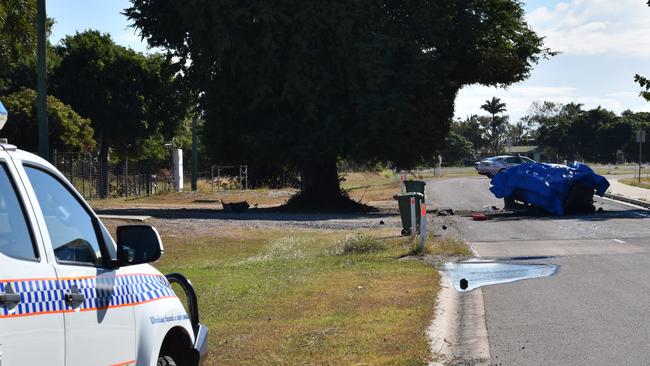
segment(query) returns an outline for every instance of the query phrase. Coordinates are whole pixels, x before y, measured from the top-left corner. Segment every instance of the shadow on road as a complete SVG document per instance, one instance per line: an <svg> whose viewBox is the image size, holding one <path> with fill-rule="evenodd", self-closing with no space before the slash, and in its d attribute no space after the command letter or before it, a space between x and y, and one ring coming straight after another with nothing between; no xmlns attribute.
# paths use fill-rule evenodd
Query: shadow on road
<svg viewBox="0 0 650 366"><path fill-rule="evenodd" d="M610 220L611 219L645 219L650 218L650 212L642 209L631 209L629 210L619 210L607 211L605 210L597 212L584 214L576 214L559 216L550 214L542 211L536 210L512 212L507 212L490 215L489 216L491 220L500 221L515 221L524 219L547 220L551 220L555 221L560 220L578 220L594 222Z"/></svg>
<svg viewBox="0 0 650 366"><path fill-rule="evenodd" d="M283 212L273 209L251 209L246 212L239 213L227 212L215 209L177 209L155 208L126 208L116 209L112 209L96 209L95 212L101 215L118 215L141 216L149 216L161 219L214 219L240 221L258 220L267 221L290 221L305 222L314 221L337 220L379 219L397 216L397 212L340 213L307 213Z"/></svg>

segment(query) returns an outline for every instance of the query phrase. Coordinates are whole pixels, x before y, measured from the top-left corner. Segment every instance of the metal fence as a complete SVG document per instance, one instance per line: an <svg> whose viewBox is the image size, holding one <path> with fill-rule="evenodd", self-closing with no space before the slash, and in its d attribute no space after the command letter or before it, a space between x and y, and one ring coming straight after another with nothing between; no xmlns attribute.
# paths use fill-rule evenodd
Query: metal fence
<svg viewBox="0 0 650 366"><path fill-rule="evenodd" d="M67 153L54 152L54 164L82 195L86 199L145 196L167 191L172 191L174 186L172 174L168 168L146 168L136 162L125 160L115 163L109 164L105 175L101 171L101 165L97 156L89 153ZM204 191L245 190L249 188L247 165L227 166L212 165L210 171L201 173L199 179L200 186ZM190 176L184 173L184 187L190 188ZM106 184L102 186L102 178L105 179Z"/></svg>
<svg viewBox="0 0 650 366"><path fill-rule="evenodd" d="M220 190L227 190L231 189L248 190L248 165L228 166L221 166L213 165L211 168L211 185L213 191Z"/></svg>
<svg viewBox="0 0 650 366"><path fill-rule="evenodd" d="M127 160L113 164L109 164L105 175L101 174L101 168L98 158L92 154L82 153L54 153L54 159L55 165L75 187L85 199L120 197L143 196L154 194L158 192L171 190L173 186L172 177L168 169L161 169L155 172L150 169L144 169L138 164ZM106 179L106 193L102 194L101 184L102 175Z"/></svg>

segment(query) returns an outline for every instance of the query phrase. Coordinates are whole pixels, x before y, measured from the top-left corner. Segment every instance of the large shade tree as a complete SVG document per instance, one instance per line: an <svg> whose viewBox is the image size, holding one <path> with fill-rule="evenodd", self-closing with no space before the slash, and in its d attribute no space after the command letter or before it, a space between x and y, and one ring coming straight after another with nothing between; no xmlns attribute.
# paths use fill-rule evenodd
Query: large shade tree
<svg viewBox="0 0 650 366"><path fill-rule="evenodd" d="M441 148L453 114L455 97L460 88L468 84L507 85L526 78L532 66L545 52L541 39L526 24L521 3L515 0L415 0L411 1L391 0L292 0L280 1L196 0L190 4L172 0L132 0L133 6L124 11L152 46L165 47L186 66L184 73L202 94L201 105L206 112L205 135L206 146L214 158L232 163L245 162L258 167L291 166L300 172L302 188L300 198L312 206L333 205L342 201L336 159L360 161L390 160L405 169L428 158Z"/></svg>
<svg viewBox="0 0 650 366"><path fill-rule="evenodd" d="M19 64L23 64L28 62L30 58L35 58L36 44L36 29L35 25L36 9L36 0L0 0L0 93L6 93L13 83L11 77L12 72Z"/></svg>
<svg viewBox="0 0 650 366"><path fill-rule="evenodd" d="M22 88L36 88L37 67L36 60L37 33L36 26L36 0L0 0L0 94L7 95L18 91ZM47 52L47 63L49 73L58 62L52 52ZM46 21L46 31L48 35L54 22L51 18Z"/></svg>
<svg viewBox="0 0 650 366"><path fill-rule="evenodd" d="M56 96L71 106L82 116L90 119L99 145L100 173L100 194L107 195L107 169L109 152L112 147L122 156L131 155L144 146L143 141L152 135L161 133L170 135L184 119L189 109L189 95L182 91L182 85L176 75L178 70L177 65L161 55L145 55L115 44L109 35L94 31L86 31L64 38L56 50L61 60L52 79L52 88Z"/></svg>
<svg viewBox="0 0 650 366"><path fill-rule="evenodd" d="M66 105L53 96L47 96L47 112L49 127L49 149L72 152L92 152L95 146L95 141L93 137L93 130L88 119L81 118L70 106ZM2 131L2 136L8 139L10 143L14 144L27 151L37 151L38 145L38 129L36 115L36 104L37 92L31 89L23 89L1 98L9 113L9 119Z"/></svg>

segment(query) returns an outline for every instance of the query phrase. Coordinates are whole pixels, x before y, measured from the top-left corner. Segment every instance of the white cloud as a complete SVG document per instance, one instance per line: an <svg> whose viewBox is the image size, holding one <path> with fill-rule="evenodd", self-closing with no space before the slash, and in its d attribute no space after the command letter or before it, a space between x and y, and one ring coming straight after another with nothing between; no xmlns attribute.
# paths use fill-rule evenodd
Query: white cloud
<svg viewBox="0 0 650 366"><path fill-rule="evenodd" d="M501 99L506 103L507 112L511 117L511 121L514 122L526 114L532 102L541 100L546 101L551 101L559 103L568 103L576 100L576 88L568 86L549 87L541 86L514 86L507 89L481 86L471 86L462 89L460 92L456 102L456 116L463 118L468 115L475 114L484 115L487 113L479 108L487 100L494 96Z"/></svg>
<svg viewBox="0 0 650 366"><path fill-rule="evenodd" d="M635 111L650 111L650 104L638 96L638 92L630 91L613 92L600 96L581 96L575 87L567 86L525 86L521 85L506 89L480 86L467 87L461 90L456 102L456 117L464 118L469 115L474 114L484 115L487 113L480 109L480 105L493 96L502 99L506 104L507 112L511 122L516 122L527 113L532 103L536 101L550 101L564 104L573 102L583 104L585 109L595 108L599 106L619 113L627 109Z"/></svg>
<svg viewBox="0 0 650 366"><path fill-rule="evenodd" d="M546 37L546 45L556 51L560 51L567 54L601 54L606 53L639 56L650 58L650 9L644 0L574 0L569 2L558 3L553 7L540 7L527 14L527 19L531 27L539 34Z"/></svg>

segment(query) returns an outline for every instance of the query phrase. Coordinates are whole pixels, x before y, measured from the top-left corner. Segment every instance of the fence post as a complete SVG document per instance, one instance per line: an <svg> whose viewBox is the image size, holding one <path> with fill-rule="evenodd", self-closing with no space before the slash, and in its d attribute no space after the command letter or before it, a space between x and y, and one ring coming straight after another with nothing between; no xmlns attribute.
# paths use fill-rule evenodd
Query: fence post
<svg viewBox="0 0 650 366"><path fill-rule="evenodd" d="M198 163L197 132L197 124L198 116L194 116L192 120L191 131L192 138L191 167L191 191L197 191L198 169Z"/></svg>
<svg viewBox="0 0 650 366"><path fill-rule="evenodd" d="M416 208L415 197L411 197L410 201L410 205L411 225L411 236L416 236L417 225L416 220Z"/></svg>
<svg viewBox="0 0 650 366"><path fill-rule="evenodd" d="M129 196L128 181L128 158L125 158L124 163L122 175L123 177L122 187L124 196L127 197Z"/></svg>
<svg viewBox="0 0 650 366"><path fill-rule="evenodd" d="M423 253L425 249L426 231L427 233L426 224L426 204L422 201L421 207L421 211L420 232L420 241L419 245L420 247L420 251Z"/></svg>

